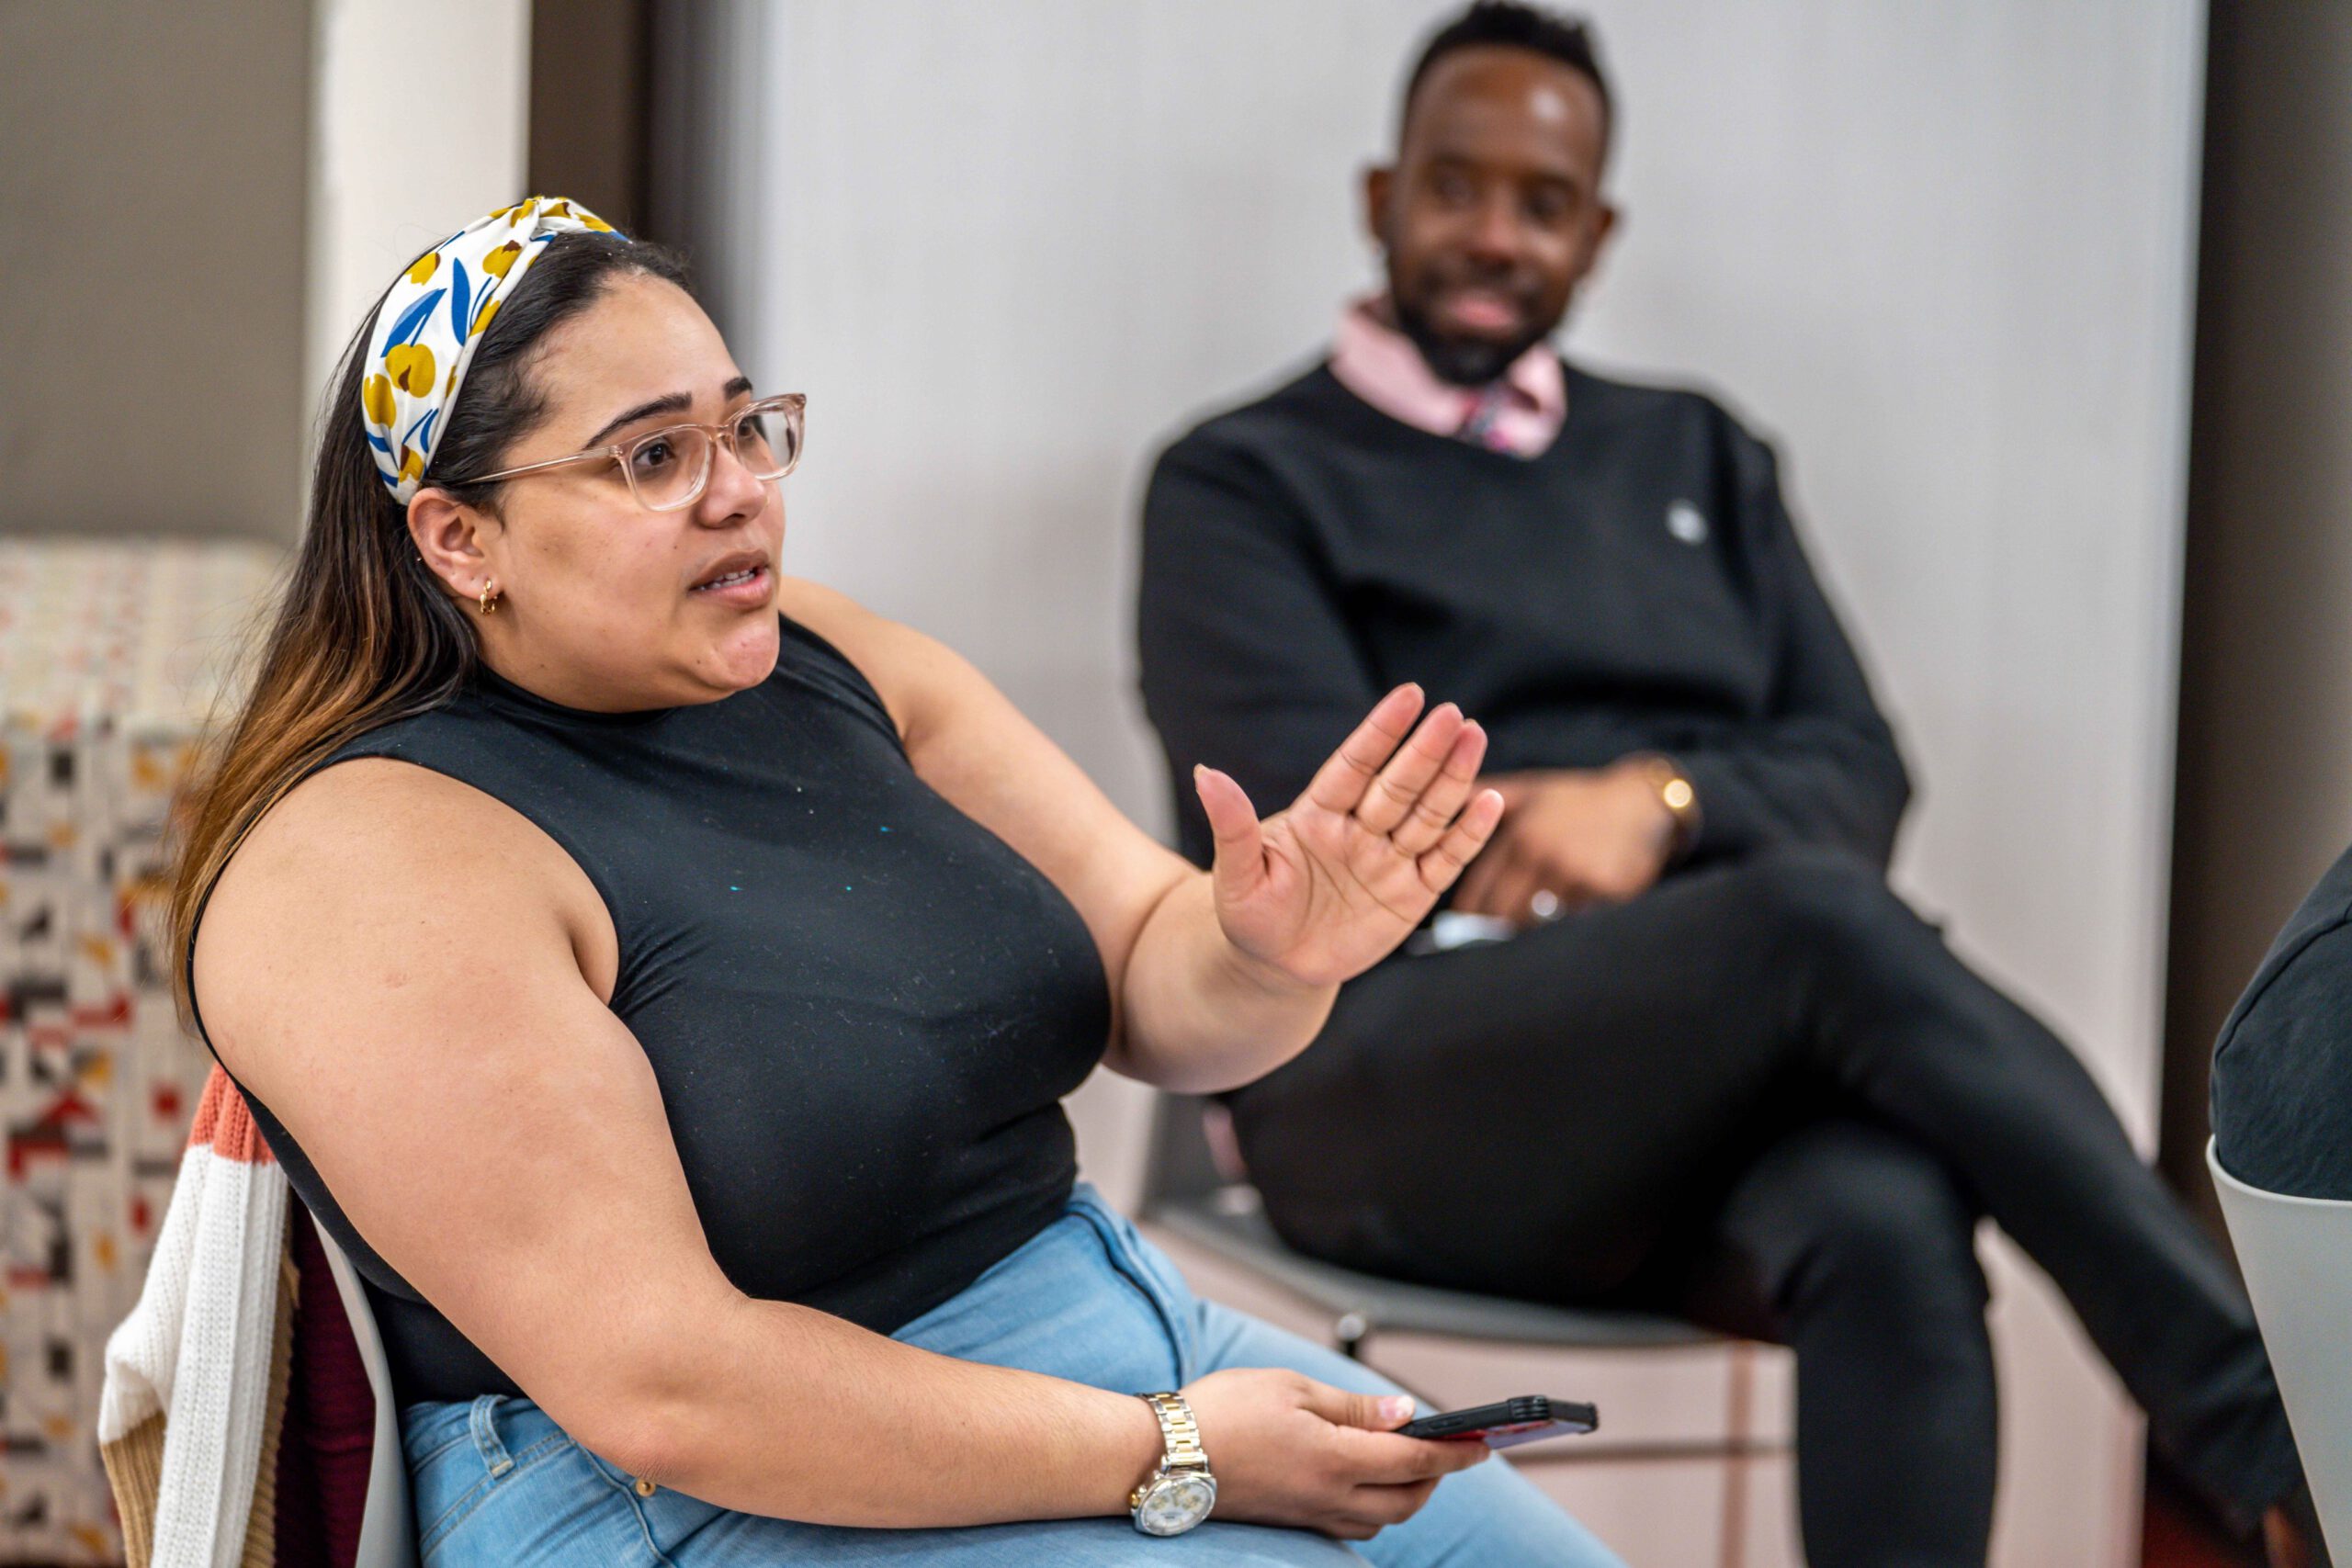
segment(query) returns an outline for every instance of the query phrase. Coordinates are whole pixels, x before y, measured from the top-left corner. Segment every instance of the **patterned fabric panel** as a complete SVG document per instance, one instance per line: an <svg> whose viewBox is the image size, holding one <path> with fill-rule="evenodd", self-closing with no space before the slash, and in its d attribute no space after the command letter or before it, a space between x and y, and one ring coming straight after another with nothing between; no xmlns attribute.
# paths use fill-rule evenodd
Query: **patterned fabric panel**
<svg viewBox="0 0 2352 1568"><path fill-rule="evenodd" d="M0 538L0 1135L6 1139L0 1171L0 1562L106 1563L122 1553L94 1433L105 1339L133 1306L209 1060L177 1027L153 919L167 806L207 714L232 682L234 647L281 572L281 557L264 546L141 540L95 542Z"/></svg>

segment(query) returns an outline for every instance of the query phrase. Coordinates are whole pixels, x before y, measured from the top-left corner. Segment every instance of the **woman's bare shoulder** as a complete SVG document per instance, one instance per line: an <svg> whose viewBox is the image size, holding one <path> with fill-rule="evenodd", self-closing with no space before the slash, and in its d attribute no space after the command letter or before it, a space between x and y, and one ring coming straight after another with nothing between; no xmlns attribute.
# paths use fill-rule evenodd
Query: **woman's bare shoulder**
<svg viewBox="0 0 2352 1568"><path fill-rule="evenodd" d="M392 962L429 966L444 943L569 941L581 960L582 974L603 994L609 994L616 950L608 915L584 874L543 831L505 804L461 781L397 759L364 758L338 763L305 778L268 808L241 841L211 890L196 939L194 976L207 1031L226 1061L258 1013L276 1012L281 1002L336 986L336 976Z"/></svg>
<svg viewBox="0 0 2352 1568"><path fill-rule="evenodd" d="M888 619L835 589L808 579L780 575L777 580L777 608L786 616L851 653L851 643L864 647L911 635L911 629Z"/></svg>
<svg viewBox="0 0 2352 1568"><path fill-rule="evenodd" d="M353 878L424 890L454 870L462 858L451 852L459 845L474 846L476 871L530 860L530 837L545 838L514 810L474 786L430 769L390 757L348 760L309 775L269 807L238 845L215 891L214 904L232 895L234 883L283 897L317 883L351 886Z"/></svg>
<svg viewBox="0 0 2352 1568"><path fill-rule="evenodd" d="M788 617L828 640L856 666L883 699L903 736L911 736L922 728L926 712L942 700L950 700L969 667L935 639L871 610L840 592L805 579L779 577L777 607Z"/></svg>

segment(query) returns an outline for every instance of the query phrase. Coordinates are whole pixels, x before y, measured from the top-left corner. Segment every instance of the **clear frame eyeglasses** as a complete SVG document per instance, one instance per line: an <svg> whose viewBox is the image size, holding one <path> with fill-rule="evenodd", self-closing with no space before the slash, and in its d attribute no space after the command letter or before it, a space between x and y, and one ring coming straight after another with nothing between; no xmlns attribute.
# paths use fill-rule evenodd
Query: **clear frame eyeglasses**
<svg viewBox="0 0 2352 1568"><path fill-rule="evenodd" d="M668 426L630 440L476 477L462 482L478 485L592 461L617 462L639 507L655 512L675 511L692 505L707 490L718 446L723 442L752 478L763 481L784 478L795 469L802 450L806 395L794 392L755 400L719 423L683 423Z"/></svg>

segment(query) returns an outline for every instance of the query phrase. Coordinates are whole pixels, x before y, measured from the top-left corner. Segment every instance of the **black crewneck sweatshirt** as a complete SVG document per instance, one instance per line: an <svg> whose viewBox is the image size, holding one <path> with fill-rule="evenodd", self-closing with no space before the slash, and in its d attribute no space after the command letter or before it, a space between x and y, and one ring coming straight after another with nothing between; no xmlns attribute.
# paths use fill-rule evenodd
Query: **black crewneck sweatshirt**
<svg viewBox="0 0 2352 1568"><path fill-rule="evenodd" d="M1670 753L1693 781L1704 817L1693 863L1792 843L1838 849L1886 864L1909 789L1905 768L1859 664L1804 555L1782 501L1771 450L1702 394L1613 382L1567 367L1567 421L1550 449L1528 459L1409 427L1362 401L1321 365L1260 400L1206 421L1160 456L1146 495L1138 625L1143 697L1166 750L1184 852L1205 863L1211 842L1189 780L1196 761L1229 772L1264 812L1285 807L1385 689L1408 679L1459 705L1490 732L1487 772L1599 767L1637 750Z"/></svg>

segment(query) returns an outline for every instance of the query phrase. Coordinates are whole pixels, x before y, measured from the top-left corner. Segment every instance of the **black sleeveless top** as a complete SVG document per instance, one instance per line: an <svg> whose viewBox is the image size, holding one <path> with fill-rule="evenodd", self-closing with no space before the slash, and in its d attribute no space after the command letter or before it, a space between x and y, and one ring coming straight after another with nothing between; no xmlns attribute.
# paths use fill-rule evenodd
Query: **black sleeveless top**
<svg viewBox="0 0 2352 1568"><path fill-rule="evenodd" d="M466 782L525 815L573 858L603 897L618 936L619 969L610 1005L650 1057L691 1193L717 1262L747 1295L807 1304L886 1334L956 1293L1059 1214L1075 1178L1073 1138L1059 1102L1098 1062L1110 1028L1109 993L1095 945L1073 906L1032 864L916 777L879 697L849 660L816 634L785 619L778 667L763 684L707 705L616 716L557 706L486 671L445 707L371 731L327 758L394 757ZM277 1118L248 1092L252 1111L295 1190L367 1280L401 1403L521 1391L366 1245Z"/></svg>

